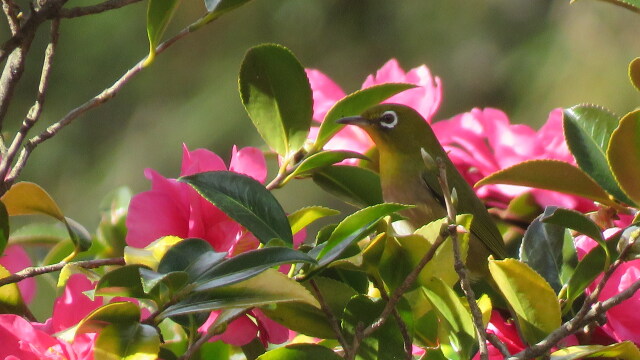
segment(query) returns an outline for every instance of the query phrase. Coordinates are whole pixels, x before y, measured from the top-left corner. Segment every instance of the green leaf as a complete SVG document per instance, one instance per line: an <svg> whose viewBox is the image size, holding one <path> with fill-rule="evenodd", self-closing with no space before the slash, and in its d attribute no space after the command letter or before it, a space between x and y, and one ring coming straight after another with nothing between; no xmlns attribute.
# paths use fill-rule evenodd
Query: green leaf
<svg viewBox="0 0 640 360"><path fill-rule="evenodd" d="M190 31L194 31L199 28L203 26L225 14L241 6L250 1L251 0L205 0L205 5L209 13L200 20L190 27Z"/></svg>
<svg viewBox="0 0 640 360"><path fill-rule="evenodd" d="M492 174L486 177L475 184L475 187L492 184L504 184L525 186L561 192L584 197L601 203L605 205L614 206L618 206L602 188L592 179L588 175L578 168L568 163L555 160L530 160L515 165Z"/></svg>
<svg viewBox="0 0 640 360"><path fill-rule="evenodd" d="M563 264L563 248L566 230L564 227L551 223L547 223L540 221L541 215L530 224L525 233L520 248L520 260L529 266L544 278L554 290L557 294L562 286L561 276Z"/></svg>
<svg viewBox="0 0 640 360"><path fill-rule="evenodd" d="M0 255L1 257L8 243L10 230L9 226L8 213L6 208L4 204L0 201Z"/></svg>
<svg viewBox="0 0 640 360"><path fill-rule="evenodd" d="M410 206L399 204L386 203L376 205L360 210L344 219L335 229L327 241L325 246L320 252L317 257L320 266L326 265L340 256L341 253L354 242L361 239L372 231L375 225L383 218L396 212L410 207Z"/></svg>
<svg viewBox="0 0 640 360"><path fill-rule="evenodd" d="M375 205L383 202L379 176L375 173L369 170L353 166L334 165L327 167L322 170L315 172L312 177L314 182L324 190L344 201L357 207L363 207Z"/></svg>
<svg viewBox="0 0 640 360"><path fill-rule="evenodd" d="M368 160L368 157L359 153L351 151L321 151L304 159L286 179L291 179L297 177L301 177L308 176L314 172L322 169L326 167L343 161L350 158L354 158Z"/></svg>
<svg viewBox="0 0 640 360"><path fill-rule="evenodd" d="M192 314L228 308L271 306L276 303L287 302L304 302L316 307L320 307L317 301L302 285L273 269L268 269L260 274L242 282L231 285L197 293L169 307L159 315L159 319L172 316Z"/></svg>
<svg viewBox="0 0 640 360"><path fill-rule="evenodd" d="M590 345L572 346L558 350L552 353L550 359L553 360L576 360L586 358L612 358L626 360L636 360L640 359L640 351L636 345L630 341L622 342L610 345Z"/></svg>
<svg viewBox="0 0 640 360"><path fill-rule="evenodd" d="M111 271L102 276L97 285L95 294L99 296L121 296L139 298L145 298L146 295L142 285L140 271L142 267L139 265L127 265Z"/></svg>
<svg viewBox="0 0 640 360"><path fill-rule="evenodd" d="M619 187L607 162L606 153L611 135L617 126L619 121L617 116L602 107L591 105L578 105L564 110L563 125L565 138L568 146L576 160L578 166L609 193L622 202L632 205L634 204Z"/></svg>
<svg viewBox="0 0 640 360"><path fill-rule="evenodd" d="M338 215L340 212L336 210L325 207L319 206L310 206L298 210L288 216L289 223L294 234L298 232L312 223L318 220L328 216Z"/></svg>
<svg viewBox="0 0 640 360"><path fill-rule="evenodd" d="M610 165L615 177L623 191L636 203L640 203L640 182L637 181L640 174L640 169L636 166L631 166L628 164L637 164L640 159L640 109L629 113L622 118L617 128L612 135L607 152L607 157Z"/></svg>
<svg viewBox="0 0 640 360"><path fill-rule="evenodd" d="M302 344L295 344L289 345L269 351L257 358L257 360L314 360L318 359L329 360L339 360L343 359L331 350L321 345L300 343Z"/></svg>
<svg viewBox="0 0 640 360"><path fill-rule="evenodd" d="M470 312L463 304L458 296L450 285L437 278L433 277L424 287L424 291L436 311L440 321L440 325L444 330L440 332L447 337L440 336L440 343L443 353L450 359L471 359L477 342L475 339L475 330Z"/></svg>
<svg viewBox="0 0 640 360"><path fill-rule="evenodd" d="M284 247L269 247L245 252L229 259L211 268L202 274L198 279L198 284L193 291L204 291L219 287L233 284L255 276L264 271L275 266L301 262L306 263L315 264L316 260L304 253L299 251Z"/></svg>
<svg viewBox="0 0 640 360"><path fill-rule="evenodd" d="M306 140L312 120L313 106L312 94L308 79L303 67L289 50L282 46L274 44L264 44L251 48L245 55L240 71L239 84L242 101L252 121L260 134L269 147L285 158L300 149Z"/></svg>
<svg viewBox="0 0 640 360"><path fill-rule="evenodd" d="M358 353L358 358L362 360L392 360L405 358L403 339L396 321L391 317L379 328L368 337L362 340ZM351 299L346 308L342 321L342 326L344 330L347 343L352 343L356 328L360 323L366 327L374 322L381 313L386 303L381 299L371 299L363 295L359 295Z"/></svg>
<svg viewBox="0 0 640 360"><path fill-rule="evenodd" d="M640 91L640 57L638 57L631 61L628 71L631 82L636 88L636 89Z"/></svg>
<svg viewBox="0 0 640 360"><path fill-rule="evenodd" d="M153 326L137 323L129 324L111 324L102 329L96 340L94 348L95 359L104 360L154 360L158 358L158 354L160 350L160 339L159 334Z"/></svg>
<svg viewBox="0 0 640 360"><path fill-rule="evenodd" d="M171 301L174 297L188 282L188 274L184 272L172 272L168 274L160 274L142 267L140 270L140 278L142 282L142 287L145 293L149 295L157 304L164 304Z"/></svg>
<svg viewBox="0 0 640 360"><path fill-rule="evenodd" d="M195 238L191 238L180 241L168 249L160 261L158 268L158 273L168 273L178 271L185 271L189 276L190 281L194 281L199 278L212 267L224 261L227 253L219 253L214 251L209 243L204 240Z"/></svg>
<svg viewBox="0 0 640 360"><path fill-rule="evenodd" d="M561 310L554 291L542 277L525 264L514 259L489 261L489 269L493 278L501 292L509 304L516 317L520 329L525 341L530 344L534 344L542 340L550 333L561 325Z"/></svg>
<svg viewBox="0 0 640 360"><path fill-rule="evenodd" d="M179 178L178 181L187 183L195 189L206 199L215 205L236 221L245 227L252 233L264 244L275 238L283 240L290 246L293 242L293 237L286 214L274 196L259 182L247 176L228 171L212 171Z"/></svg>
<svg viewBox="0 0 640 360"><path fill-rule="evenodd" d="M309 336L328 339L335 339L336 335L331 326L324 312L320 309L306 303L298 302L291 302L287 303L281 303L274 306L262 308L262 311L270 318L292 330ZM353 296L357 295L356 291L342 282L321 276L317 276L313 278L327 306L338 319L342 317L343 312L347 304ZM307 290L311 292L311 286L309 282L303 282L302 284Z"/></svg>
<svg viewBox="0 0 640 360"><path fill-rule="evenodd" d="M403 91L416 87L417 85L400 83L387 83L363 89L350 94L336 103L329 111L326 115L321 125L313 148L319 151L329 140L334 135L345 126L336 122L338 119L349 116L359 115L369 108Z"/></svg>
<svg viewBox="0 0 640 360"><path fill-rule="evenodd" d="M637 13L640 13L640 0L601 0L603 1L611 3L618 6L623 7L629 10L633 11ZM571 0L571 4L572 3L578 0Z"/></svg>
<svg viewBox="0 0 640 360"><path fill-rule="evenodd" d="M135 303L123 301L125 302L114 302L104 305L93 311L78 323L75 334L98 332L110 324L127 325L138 324L140 320L140 309Z"/></svg>
<svg viewBox="0 0 640 360"><path fill-rule="evenodd" d="M144 265L154 270L158 269L161 260L172 247L183 240L182 238L175 236L165 236L155 240L143 249L127 246L124 250L124 259L127 264L137 264ZM171 265L164 265L168 266L167 271L171 271ZM210 245L206 245L210 250Z"/></svg>
<svg viewBox="0 0 640 360"><path fill-rule="evenodd" d="M91 245L91 237L87 230L79 224L71 219L65 217L56 203L47 192L35 183L25 182L20 182L15 184L4 194L0 200L4 203L9 216L26 215L33 215L38 214L50 216L62 222L66 227L70 237L74 243L75 247L77 251L87 251Z"/></svg>
<svg viewBox="0 0 640 360"><path fill-rule="evenodd" d="M17 283L11 283L0 287L0 314L15 314L23 316L29 315L30 311L24 302ZM4 278L12 274L0 264L0 278Z"/></svg>
<svg viewBox="0 0 640 360"><path fill-rule="evenodd" d="M156 48L162 39L162 37L180 2L180 0L149 0L147 10L147 31L150 48L149 57L145 60L144 67L152 63L155 57Z"/></svg>

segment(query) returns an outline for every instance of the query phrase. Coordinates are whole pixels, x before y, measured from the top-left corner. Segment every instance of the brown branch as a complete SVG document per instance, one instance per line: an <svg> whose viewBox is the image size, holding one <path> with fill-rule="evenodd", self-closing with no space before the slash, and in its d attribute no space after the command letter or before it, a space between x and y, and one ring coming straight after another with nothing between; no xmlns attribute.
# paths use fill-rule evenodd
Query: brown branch
<svg viewBox="0 0 640 360"><path fill-rule="evenodd" d="M392 314L398 325L399 329L404 341L405 349L405 353L408 360L413 358L412 351L413 353L413 342L408 330L406 323L403 320L397 310L398 309L393 308ZM374 285L379 291L382 299L387 302L389 301L389 297L385 289L383 284L376 278L372 278L371 280Z"/></svg>
<svg viewBox="0 0 640 360"><path fill-rule="evenodd" d="M31 32L23 41L20 47L16 48L9 56L0 80L0 129L2 129L2 124L17 85L21 78L24 71L26 60L26 56L30 48L35 32Z"/></svg>
<svg viewBox="0 0 640 360"><path fill-rule="evenodd" d="M36 98L34 105L32 106L22 124L20 129L14 138L4 157L0 163L0 179L4 179L9 169L9 167L27 135L28 131L32 128L39 119L41 115L45 100L54 57L59 37L59 33L60 19L53 19L51 25L51 30L50 41L45 51L45 56L42 68L40 81Z"/></svg>
<svg viewBox="0 0 640 360"><path fill-rule="evenodd" d="M100 259L72 262L63 262L51 265L39 267L32 267L26 268L14 274L0 279L0 287L8 284L20 282L22 280L40 275L61 270L65 265L72 264L87 269L91 269L111 265L125 265L125 261L123 257L117 258Z"/></svg>
<svg viewBox="0 0 640 360"><path fill-rule="evenodd" d="M20 10L13 0L2 0L2 7L7 19L10 29L12 35L14 35L18 32L20 25L18 14Z"/></svg>
<svg viewBox="0 0 640 360"><path fill-rule="evenodd" d="M344 350L345 354L345 358L348 358L348 355L351 354L351 348L349 347L336 317L328 306L316 282L312 278L309 282L311 286L315 296L321 306L321 309L325 314L333 331L334 331L339 342L342 346Z"/></svg>
<svg viewBox="0 0 640 360"><path fill-rule="evenodd" d="M118 9L131 4L136 3L142 0L108 0L104 2L94 5L82 7L78 7L67 9L60 9L58 16L61 18L73 18L96 14L111 10Z"/></svg>

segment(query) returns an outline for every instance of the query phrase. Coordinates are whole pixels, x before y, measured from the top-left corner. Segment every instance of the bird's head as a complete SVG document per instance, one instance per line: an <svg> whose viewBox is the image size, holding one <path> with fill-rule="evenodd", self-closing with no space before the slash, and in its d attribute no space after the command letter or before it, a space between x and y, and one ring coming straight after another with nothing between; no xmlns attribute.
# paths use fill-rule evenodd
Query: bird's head
<svg viewBox="0 0 640 360"><path fill-rule="evenodd" d="M382 104L373 107L358 116L347 117L337 120L338 123L357 126L365 130L374 142L380 151L383 151L419 153L420 148L433 141L437 141L430 126L422 116L415 110L407 106L396 104Z"/></svg>

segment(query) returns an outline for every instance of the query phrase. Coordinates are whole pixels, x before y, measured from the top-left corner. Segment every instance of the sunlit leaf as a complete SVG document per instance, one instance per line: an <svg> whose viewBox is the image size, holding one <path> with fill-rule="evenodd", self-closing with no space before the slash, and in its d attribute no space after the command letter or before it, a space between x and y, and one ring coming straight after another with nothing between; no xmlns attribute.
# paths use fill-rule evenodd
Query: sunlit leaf
<svg viewBox="0 0 640 360"><path fill-rule="evenodd" d="M339 360L343 358L339 356L336 353L324 346L313 344L292 344L266 352L266 353L258 357L257 360L315 360L319 359L328 360Z"/></svg>
<svg viewBox="0 0 640 360"><path fill-rule="evenodd" d="M344 201L357 207L363 207L375 205L383 202L379 176L375 173L369 170L360 167L350 166L335 165L327 167L320 171L315 172L312 177L314 182L324 190Z"/></svg>
<svg viewBox="0 0 640 360"><path fill-rule="evenodd" d="M350 158L364 159L364 160L368 159L366 156L356 152L350 151L321 151L314 154L303 160L288 177L289 178L307 176L316 171Z"/></svg>
<svg viewBox="0 0 640 360"><path fill-rule="evenodd" d="M640 168L636 166L630 166L630 164L637 164L640 159L640 109L626 115L621 119L617 129L613 132L607 152L607 157L610 165L615 177L623 191L636 203L640 203L640 182L638 181L640 174Z"/></svg>
<svg viewBox="0 0 640 360"><path fill-rule="evenodd" d="M529 160L491 174L475 184L475 187L492 184L504 184L525 186L556 191L584 197L601 203L605 205L616 206L616 204L600 186L580 169L565 162L554 160Z"/></svg>
<svg viewBox="0 0 640 360"><path fill-rule="evenodd" d="M30 313L23 299L19 289L17 283L11 283L0 287L0 314L15 314L25 316ZM4 278L12 274L0 264L0 278Z"/></svg>
<svg viewBox="0 0 640 360"><path fill-rule="evenodd" d="M550 333L561 325L561 310L554 291L542 277L525 264L514 259L490 260L489 269L493 278L501 292L515 314L520 329L525 341L531 344L537 343L543 339Z"/></svg>
<svg viewBox="0 0 640 360"><path fill-rule="evenodd" d="M76 334L98 332L110 324L128 325L140 323L140 309L134 302L114 302L104 305L93 311L77 324Z"/></svg>
<svg viewBox="0 0 640 360"><path fill-rule="evenodd" d="M350 94L336 103L329 111L326 115L320 127L314 146L315 149L320 150L329 140L329 139L345 126L336 122L338 119L349 116L359 115L369 108L403 91L416 87L417 85L400 83L387 83L363 89Z"/></svg>
<svg viewBox="0 0 640 360"><path fill-rule="evenodd" d="M636 88L638 90L640 90L640 57L638 57L633 60L629 65L629 69L628 71L631 82Z"/></svg>
<svg viewBox="0 0 640 360"><path fill-rule="evenodd" d="M102 276L96 287L95 295L123 296L127 297L142 298L146 297L146 295L142 285L140 272L141 266L139 265L127 265L111 271Z"/></svg>
<svg viewBox="0 0 640 360"><path fill-rule="evenodd" d="M209 13L203 17L200 21L196 23L189 29L193 31L202 26L239 7L250 1L251 0L205 0L205 4Z"/></svg>
<svg viewBox="0 0 640 360"><path fill-rule="evenodd" d="M95 342L94 351L94 358L101 360L153 360L158 359L158 354L160 350L160 339L158 331L153 326L137 323L133 323L121 324L115 323L107 326L100 332Z"/></svg>
<svg viewBox="0 0 640 360"><path fill-rule="evenodd" d="M206 199L215 205L251 232L264 244L273 239L280 239L289 244L293 244L293 237L286 214L274 196L262 184L250 177L230 171L212 171L179 178L178 180L189 184L195 189Z"/></svg>
<svg viewBox="0 0 640 360"><path fill-rule="evenodd" d="M169 249L162 258L158 266L158 272L163 273L168 273L178 271L183 271L188 274L190 281L195 281L212 268L225 260L227 253L225 252L219 253L214 251L210 244L204 240L196 238L190 238L182 241L176 244Z"/></svg>
<svg viewBox="0 0 640 360"><path fill-rule="evenodd" d="M183 240L183 239L176 236L166 236L158 239L149 244L143 249L132 247L125 247L124 252L124 259L127 264L135 264L144 265L154 270L157 270L161 260L169 249L177 243Z"/></svg>
<svg viewBox="0 0 640 360"><path fill-rule="evenodd" d="M611 135L617 126L619 120L617 116L602 107L591 105L578 105L564 110L563 125L565 138L568 146L575 158L578 166L609 193L622 202L633 205L633 203L620 188L615 179L607 161L606 153Z"/></svg>
<svg viewBox="0 0 640 360"><path fill-rule="evenodd" d="M587 358L612 358L626 360L636 360L640 359L640 351L637 346L630 341L622 342L610 345L589 345L573 346L557 350L551 354L550 359L553 360L575 360Z"/></svg>
<svg viewBox="0 0 640 360"><path fill-rule="evenodd" d="M324 218L324 217L336 215L340 213L339 211L325 207L319 206L309 206L296 211L288 216L288 218L292 231L294 234L298 232L309 225L317 220Z"/></svg>
<svg viewBox="0 0 640 360"><path fill-rule="evenodd" d="M180 3L180 0L149 0L147 7L147 32L150 46L149 55L144 65L149 65L154 59L156 52L156 48L162 39L162 37L177 8Z"/></svg>
<svg viewBox="0 0 640 360"><path fill-rule="evenodd" d="M303 67L289 50L282 46L274 44L264 44L252 48L247 52L241 66L239 84L242 101L252 121L267 145L282 156L286 157L301 148L306 140L311 123L313 110L312 94L308 79Z"/></svg>

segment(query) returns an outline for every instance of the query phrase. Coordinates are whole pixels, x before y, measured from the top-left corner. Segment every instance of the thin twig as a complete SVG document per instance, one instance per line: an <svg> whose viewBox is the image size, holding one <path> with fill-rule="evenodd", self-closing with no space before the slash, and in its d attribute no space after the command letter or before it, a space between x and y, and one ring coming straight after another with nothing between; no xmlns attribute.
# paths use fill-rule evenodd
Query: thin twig
<svg viewBox="0 0 640 360"><path fill-rule="evenodd" d="M498 349L505 358L510 357L511 355L506 345L493 333L486 332L487 339L494 347Z"/></svg>
<svg viewBox="0 0 640 360"><path fill-rule="evenodd" d="M10 29L12 35L14 35L18 32L20 25L19 19L18 18L19 8L13 0L2 0L2 7L7 19Z"/></svg>
<svg viewBox="0 0 640 360"><path fill-rule="evenodd" d="M0 163L0 179L4 179L9 169L9 167L19 150L22 143L26 137L29 131L39 119L41 115L45 100L54 57L59 37L59 33L60 19L53 19L51 25L51 30L50 41L45 51L45 56L42 68L40 81L36 98L34 105L32 106L24 120L20 129L14 138L4 157Z"/></svg>
<svg viewBox="0 0 640 360"><path fill-rule="evenodd" d="M31 46L35 33L32 32L25 38L20 47L16 48L11 54L8 59L1 77L0 78L0 131L2 128L3 121L9 107L15 89L23 74L26 61L26 56Z"/></svg>
<svg viewBox="0 0 640 360"><path fill-rule="evenodd" d="M351 350L346 340L336 317L328 306L316 282L312 278L309 282L311 286L315 296L321 306L321 309L325 314L333 331L334 331L339 342L342 346L345 353L345 359L350 353L351 355Z"/></svg>
<svg viewBox="0 0 640 360"><path fill-rule="evenodd" d="M212 338L217 335L224 332L224 327L218 326L210 326L206 333L198 339L198 340L188 347L184 354L177 359L180 360L184 360L191 359L196 352L205 344ZM242 312L232 317L226 322L227 324L246 314L246 312Z"/></svg>
<svg viewBox="0 0 640 360"><path fill-rule="evenodd" d="M397 309L393 308L392 314L398 325L399 329L404 341L405 351L406 356L409 360L413 358L412 354L413 350L413 343L406 324L400 316ZM384 287L377 278L372 278L371 280L373 284L379 291L382 299L387 302L389 301L389 297Z"/></svg>
<svg viewBox="0 0 640 360"><path fill-rule="evenodd" d="M96 14L111 10L117 9L135 3L142 1L140 0L110 0L94 5L82 7L78 7L67 9L60 9L58 16L61 18L73 18L90 15Z"/></svg>
<svg viewBox="0 0 640 360"><path fill-rule="evenodd" d="M63 262L51 265L39 267L32 267L26 268L14 274L0 279L0 287L8 284L20 282L22 280L40 275L61 270L65 266L71 264L87 269L91 269L111 265L125 265L125 260L121 257L117 258L100 259L72 262Z"/></svg>
<svg viewBox="0 0 640 360"><path fill-rule="evenodd" d="M452 240L454 255L454 267L460 279L460 284L470 308L475 329L478 337L479 351L481 360L488 360L488 352L486 330L483 323L481 310L479 308L476 301L475 295L471 287L467 270L461 256L457 233L456 216L456 210L452 203L452 194L448 184L446 164L442 158L437 158L436 161L438 165L439 173L438 180L443 191L446 206L449 226L448 224L449 234Z"/></svg>
<svg viewBox="0 0 640 360"><path fill-rule="evenodd" d="M122 88L144 68L145 57L123 75L111 86L105 89L99 94L95 96L88 101L66 114L63 118L50 126L38 135L31 138L24 144L16 162L8 176L5 179L5 190L13 183L24 167L31 153L38 145L54 136L61 130L83 114L105 103L117 95ZM163 52L176 42L189 34L193 31L191 28L192 24L161 44L156 49L156 53L158 54ZM201 23L200 19L193 24Z"/></svg>

